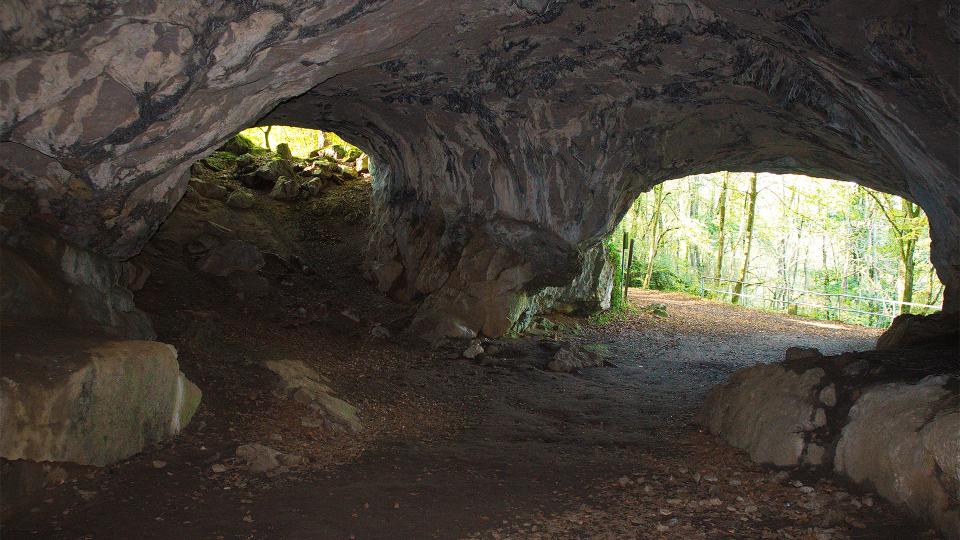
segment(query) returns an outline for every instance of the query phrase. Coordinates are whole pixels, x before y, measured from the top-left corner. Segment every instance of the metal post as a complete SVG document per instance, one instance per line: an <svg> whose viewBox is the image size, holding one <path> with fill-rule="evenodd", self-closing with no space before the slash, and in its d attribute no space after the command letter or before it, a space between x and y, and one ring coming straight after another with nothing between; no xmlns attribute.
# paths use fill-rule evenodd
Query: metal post
<svg viewBox="0 0 960 540"><path fill-rule="evenodd" d="M628 245L628 234L625 230L623 233L623 239L621 253L621 258L620 262L621 266L619 270L620 271L621 281L623 281L625 277L627 265L626 264Z"/></svg>

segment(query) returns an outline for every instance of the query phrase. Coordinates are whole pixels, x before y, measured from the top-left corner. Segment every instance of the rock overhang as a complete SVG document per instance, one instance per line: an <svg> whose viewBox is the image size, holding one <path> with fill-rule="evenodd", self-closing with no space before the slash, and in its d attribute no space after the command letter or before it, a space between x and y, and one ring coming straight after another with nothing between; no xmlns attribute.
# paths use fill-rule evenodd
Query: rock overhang
<svg viewBox="0 0 960 540"><path fill-rule="evenodd" d="M137 7L91 12L88 19L28 22L45 2L4 23L11 36L0 91L12 97L2 116L4 185L33 199L40 221L74 243L120 258L135 254L186 189L186 164L208 153L239 129L256 122L319 127L339 132L371 154L375 162L374 224L368 268L382 288L411 299L439 292L463 261L470 238L491 234L508 253L530 254L525 244L485 222L517 222L556 242L557 253L589 251L611 229L638 193L672 177L724 169L800 173L850 180L909 198L922 206L931 220L934 263L947 287L946 306L956 310L960 267L960 180L954 156L958 131L957 66L945 60L955 44L956 5L945 1L921 10L909 2L759 6L749 2L486 2L465 4L424 2L336 2L313 8L295 3L262 7L155 4L151 13L136 13ZM100 53L124 42L137 17L160 21L140 47L163 68L148 74ZM96 106L108 81L118 81L137 98L136 118L113 118L114 130L104 134ZM534 266L511 291L554 285L544 274L577 275L563 256ZM83 110L71 105L79 100L94 103Z"/></svg>

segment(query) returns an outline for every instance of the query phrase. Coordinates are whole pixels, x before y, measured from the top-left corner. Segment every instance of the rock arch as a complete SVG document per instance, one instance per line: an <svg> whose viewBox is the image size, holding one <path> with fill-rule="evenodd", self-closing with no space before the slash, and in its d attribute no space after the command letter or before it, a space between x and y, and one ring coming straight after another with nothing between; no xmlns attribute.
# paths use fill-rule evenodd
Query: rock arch
<svg viewBox="0 0 960 540"><path fill-rule="evenodd" d="M209 6L160 1L151 5L87 7L61 12L53 1L24 4L0 16L5 38L0 73L0 170L5 188L27 203L8 223L44 227L75 244L116 259L135 254L184 192L187 166L254 121L335 129L366 148L376 162L375 225L367 268L382 290L422 303L418 323L427 335L500 334L538 300L537 292L582 278L586 256L640 192L670 178L722 169L812 174L857 182L916 201L930 217L934 263L946 287L945 310L960 310L960 175L956 158L958 119L956 44L960 36L960 6L949 0L922 6L909 2L795 2L773 6L749 1L532 1L451 3L423 0L416 2L347 2Z"/></svg>

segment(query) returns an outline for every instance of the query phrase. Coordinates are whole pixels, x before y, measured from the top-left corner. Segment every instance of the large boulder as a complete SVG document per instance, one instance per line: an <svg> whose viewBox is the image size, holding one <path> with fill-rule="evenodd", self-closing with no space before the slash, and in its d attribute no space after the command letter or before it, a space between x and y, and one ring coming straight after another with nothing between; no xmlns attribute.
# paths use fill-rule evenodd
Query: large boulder
<svg viewBox="0 0 960 540"><path fill-rule="evenodd" d="M236 190L228 196L225 202L228 207L239 209L251 209L255 204L255 200L252 194L243 190Z"/></svg>
<svg viewBox="0 0 960 540"><path fill-rule="evenodd" d="M256 144L244 136L238 134L230 138L219 150L239 156L246 154L257 148Z"/></svg>
<svg viewBox="0 0 960 540"><path fill-rule="evenodd" d="M190 179L189 186L201 197L218 200L223 200L227 198L227 190L221 185L214 183L196 179Z"/></svg>
<svg viewBox="0 0 960 540"><path fill-rule="evenodd" d="M149 444L158 442L177 434L188 424L199 404L202 392L179 371L176 350L170 345L149 341L99 341L81 337L71 338L46 334L42 340L7 329L4 333L3 376L0 380L0 457L10 460L55 461L104 466L140 452Z"/></svg>
<svg viewBox="0 0 960 540"><path fill-rule="evenodd" d="M293 160L293 155L291 149L287 143L279 143L276 147L275 152L282 158L286 160Z"/></svg>
<svg viewBox="0 0 960 540"><path fill-rule="evenodd" d="M370 172L370 160L368 154L362 154L357 158L355 163L355 167L358 173L365 173Z"/></svg>
<svg viewBox="0 0 960 540"><path fill-rule="evenodd" d="M960 506L957 499L960 494L960 396L956 389L958 381L948 376L930 376L916 383L892 383L876 386L865 391L850 410L848 421L836 446L834 469L857 482L871 485L886 499L905 506L913 513L928 519L951 538L960 538Z"/></svg>
<svg viewBox="0 0 960 540"><path fill-rule="evenodd" d="M957 346L960 339L960 313L951 313L939 312L928 315L901 314L894 319L891 325L878 339L876 349L881 350L890 350L920 347Z"/></svg>
<svg viewBox="0 0 960 540"><path fill-rule="evenodd" d="M956 496L960 491L960 380L956 374L956 347L893 352L872 351L825 357L814 349L791 348L784 363L748 367L735 373L728 382L711 390L699 415L700 423L732 445L746 450L754 461L782 466L801 466L834 471L878 491L881 496L932 522L950 538L960 538L960 509ZM918 375L918 365L924 366L928 376Z"/></svg>
<svg viewBox="0 0 960 540"><path fill-rule="evenodd" d="M564 344L556 351L551 359L546 366L546 370L555 372L566 373L570 373L583 368L600 367L604 365L604 360L602 356L596 352L585 348L578 344Z"/></svg>
<svg viewBox="0 0 960 540"><path fill-rule="evenodd" d="M300 182L293 178L285 176L280 176L277 180L270 193L270 197L276 200L289 201L294 200L299 196L300 190Z"/></svg>
<svg viewBox="0 0 960 540"><path fill-rule="evenodd" d="M804 434L823 426L826 420L825 413L818 398L825 372L817 368L798 373L778 364L762 364L737 371L727 382L711 389L700 412L699 422L733 446L747 451L753 461L781 466L792 466L800 463L808 444Z"/></svg>

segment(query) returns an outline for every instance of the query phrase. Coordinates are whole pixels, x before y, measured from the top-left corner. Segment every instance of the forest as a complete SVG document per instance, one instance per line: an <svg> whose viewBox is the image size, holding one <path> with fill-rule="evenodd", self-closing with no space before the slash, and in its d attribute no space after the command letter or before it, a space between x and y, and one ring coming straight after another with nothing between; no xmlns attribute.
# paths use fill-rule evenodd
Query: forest
<svg viewBox="0 0 960 540"><path fill-rule="evenodd" d="M257 146L268 150L275 151L278 144L285 143L290 150L292 156L303 159L309 157L310 153L325 146L340 145L350 148L356 148L333 132L278 125L269 125L249 128L241 131L239 135L248 139Z"/></svg>
<svg viewBox="0 0 960 540"><path fill-rule="evenodd" d="M789 314L884 327L899 313L927 313L939 309L943 289L930 262L929 228L926 216L916 204L896 196L867 189L853 183L795 175L722 172L670 180L639 196L607 242L624 275L630 286L687 292L756 308L785 311Z"/></svg>

